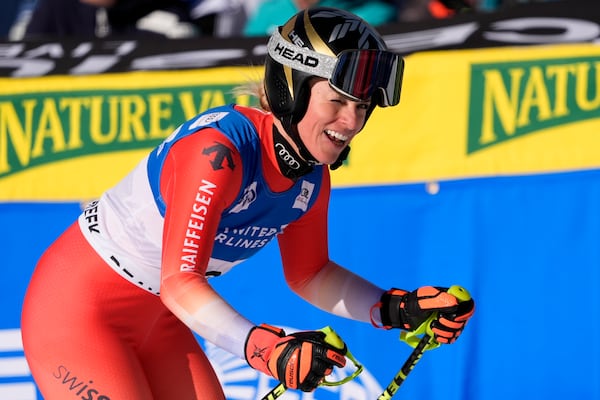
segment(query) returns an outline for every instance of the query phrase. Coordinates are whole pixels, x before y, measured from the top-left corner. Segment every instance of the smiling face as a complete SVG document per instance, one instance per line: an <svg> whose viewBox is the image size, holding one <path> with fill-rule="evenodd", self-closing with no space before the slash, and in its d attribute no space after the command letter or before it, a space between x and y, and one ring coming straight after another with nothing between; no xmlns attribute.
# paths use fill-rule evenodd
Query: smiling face
<svg viewBox="0 0 600 400"><path fill-rule="evenodd" d="M303 143L316 160L324 164L332 164L337 160L343 150L358 133L362 129L365 122L370 103L354 101L332 89L327 81L323 79L313 79L310 84L310 90L309 103L305 115L297 125L298 131Z"/></svg>

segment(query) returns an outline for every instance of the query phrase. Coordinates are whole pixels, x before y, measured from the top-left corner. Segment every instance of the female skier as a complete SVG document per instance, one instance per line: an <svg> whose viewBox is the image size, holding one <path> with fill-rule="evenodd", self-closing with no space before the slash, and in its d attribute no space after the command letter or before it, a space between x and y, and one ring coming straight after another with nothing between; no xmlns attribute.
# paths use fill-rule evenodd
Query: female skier
<svg viewBox="0 0 600 400"><path fill-rule="evenodd" d="M219 276L246 259L277 237L288 287L312 304L328 312L385 328L417 329L434 311L438 317L431 323L437 342L452 343L460 335L475 306L472 301L461 302L446 289L428 286L412 291L382 289L328 259L327 213L330 190L330 170L340 166L348 153L351 140L362 130L374 107L395 106L399 101L403 67L402 57L388 51L378 32L352 13L330 8L311 8L298 13L269 38L264 82L263 110L233 105L209 109L184 123L145 158L129 175L91 204L42 256L28 286L21 319L25 354L36 382L46 400L76 398L101 400L224 399L224 394L216 375L192 332L246 360L250 366L284 383L285 387L313 391L334 368L345 365L343 351L328 343L322 331L309 331L287 334L279 327L252 322L230 306L210 285L208 278Z"/></svg>

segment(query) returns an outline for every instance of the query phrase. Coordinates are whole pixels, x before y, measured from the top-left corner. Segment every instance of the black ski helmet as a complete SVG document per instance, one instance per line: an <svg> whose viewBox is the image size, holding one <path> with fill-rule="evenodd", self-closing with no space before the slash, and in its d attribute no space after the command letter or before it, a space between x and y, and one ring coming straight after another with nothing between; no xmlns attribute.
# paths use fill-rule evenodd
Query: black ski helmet
<svg viewBox="0 0 600 400"><path fill-rule="evenodd" d="M276 30L270 39L265 64L265 72L264 85L267 99L272 112L284 125L285 129L293 128L303 117L307 109L309 88L308 81L311 77L320 76L328 79L331 87L354 98L344 87L367 86L367 98L357 98L357 100L371 100L371 106L367 114L367 119L376 105L383 106L396 105L399 99L403 68L403 61L401 57L388 51L384 41L377 31L361 18L347 11L326 7L312 7L299 12ZM356 72L357 68L361 69L357 54L363 54L352 50L374 50L369 56L369 69Z"/></svg>

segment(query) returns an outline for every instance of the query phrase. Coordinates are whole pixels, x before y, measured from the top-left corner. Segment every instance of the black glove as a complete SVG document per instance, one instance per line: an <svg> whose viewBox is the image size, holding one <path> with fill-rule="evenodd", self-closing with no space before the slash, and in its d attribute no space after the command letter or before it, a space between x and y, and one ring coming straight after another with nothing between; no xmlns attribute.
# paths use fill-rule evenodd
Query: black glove
<svg viewBox="0 0 600 400"><path fill-rule="evenodd" d="M246 360L250 366L272 376L284 384L286 388L299 389L306 392L313 391L323 380L326 376L332 373L334 367L344 367L346 362L345 355L345 349L339 349L325 342L326 333L319 331L312 331L300 332L288 335L281 329L263 324L253 328L247 338L245 348Z"/></svg>
<svg viewBox="0 0 600 400"><path fill-rule="evenodd" d="M399 289L391 289L383 294L379 303L382 323L385 329L396 328L412 331L420 327L434 312L438 313L436 318L431 322L431 329L434 334L434 339L440 343L453 343L459 337L467 322L474 312L474 301L470 298L465 301L461 301L456 297L448 292L449 288L426 286L410 292Z"/></svg>

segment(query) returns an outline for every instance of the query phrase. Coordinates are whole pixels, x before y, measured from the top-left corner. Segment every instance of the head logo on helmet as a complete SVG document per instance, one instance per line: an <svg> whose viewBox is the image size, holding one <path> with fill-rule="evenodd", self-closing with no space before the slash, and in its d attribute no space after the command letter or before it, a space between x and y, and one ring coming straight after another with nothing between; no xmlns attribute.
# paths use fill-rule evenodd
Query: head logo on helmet
<svg viewBox="0 0 600 400"><path fill-rule="evenodd" d="M298 62L306 66L306 67L317 68L319 64L319 59L309 54L306 54L300 51L298 51L299 47L295 46L287 46L283 41L279 41L274 44L272 51L276 54L286 59L291 62Z"/></svg>

